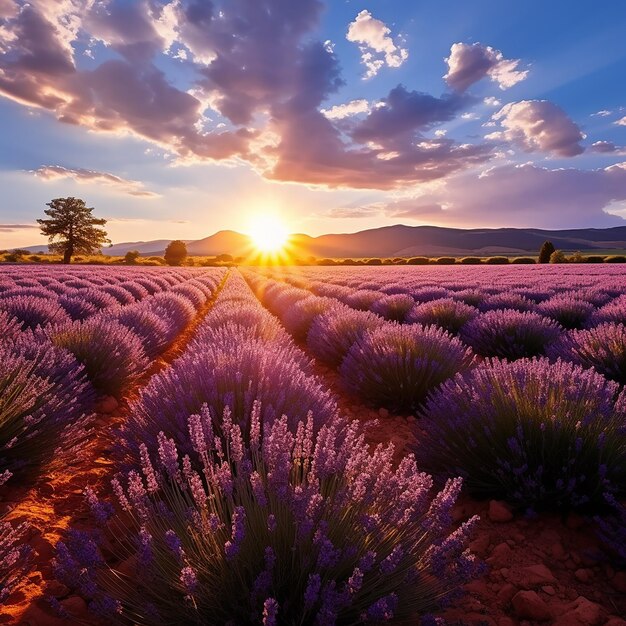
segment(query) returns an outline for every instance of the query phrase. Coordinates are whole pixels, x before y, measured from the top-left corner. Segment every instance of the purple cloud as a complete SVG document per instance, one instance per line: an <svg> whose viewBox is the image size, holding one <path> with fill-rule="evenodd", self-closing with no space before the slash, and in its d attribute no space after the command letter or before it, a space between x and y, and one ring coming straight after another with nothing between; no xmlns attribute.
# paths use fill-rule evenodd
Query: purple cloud
<svg viewBox="0 0 626 626"><path fill-rule="evenodd" d="M426 223L462 226L563 228L606 227L624 225L624 218L605 212L613 202L626 201L626 162L601 169L591 170L541 168L533 164L497 166L478 176L471 174L461 174L451 178L432 192L390 203L383 207L385 215L413 219Z"/></svg>
<svg viewBox="0 0 626 626"><path fill-rule="evenodd" d="M576 123L572 121L562 109L553 103L545 100L528 100L517 102L509 103L492 116L492 120L500 123L502 130L489 134L488 139L505 140L519 146L523 150L527 152L541 151L560 157L572 157L582 153L585 149L579 144L585 137Z"/></svg>
<svg viewBox="0 0 626 626"><path fill-rule="evenodd" d="M517 70L520 63L519 59L510 60L504 58L502 53L489 46L485 46L479 43L470 44L460 43L453 43L449 57L445 59L448 66L448 71L444 77L449 86L456 91L461 92L466 91L470 86L487 76L503 90L513 86L527 77L528 70Z"/></svg>

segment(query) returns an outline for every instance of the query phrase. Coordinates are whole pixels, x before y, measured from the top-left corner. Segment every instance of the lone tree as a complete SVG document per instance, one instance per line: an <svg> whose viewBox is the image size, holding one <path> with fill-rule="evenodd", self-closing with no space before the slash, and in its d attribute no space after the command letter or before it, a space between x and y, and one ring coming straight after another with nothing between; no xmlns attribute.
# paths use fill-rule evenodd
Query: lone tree
<svg viewBox="0 0 626 626"><path fill-rule="evenodd" d="M544 264L550 263L550 259L552 254L556 251L555 247L551 241L545 241L542 246L539 253L538 262Z"/></svg>
<svg viewBox="0 0 626 626"><path fill-rule="evenodd" d="M182 264L187 257L187 248L185 243L180 240L174 240L168 244L164 254L165 261L171 266L178 266Z"/></svg>
<svg viewBox="0 0 626 626"><path fill-rule="evenodd" d="M110 243L105 230L99 227L106 225L106 219L96 218L92 215L93 208L89 208L82 199L71 197L54 199L46 205L50 208L43 211L51 219L38 219L42 234L48 237L50 251L63 255L63 263L69 264L74 254L91 254L101 248L105 244Z"/></svg>

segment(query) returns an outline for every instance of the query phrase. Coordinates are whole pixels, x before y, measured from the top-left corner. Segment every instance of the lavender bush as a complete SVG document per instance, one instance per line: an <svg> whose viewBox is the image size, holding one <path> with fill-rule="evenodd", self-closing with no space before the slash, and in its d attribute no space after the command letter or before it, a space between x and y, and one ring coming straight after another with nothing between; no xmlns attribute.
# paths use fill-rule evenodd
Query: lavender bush
<svg viewBox="0 0 626 626"><path fill-rule="evenodd" d="M451 376L470 367L472 360L470 350L458 340L439 328L416 325L404 326L388 323L381 327L366 331L351 347L340 368L341 376L349 390L373 404L401 411L411 411L419 406L429 392Z"/></svg>
<svg viewBox="0 0 626 626"><path fill-rule="evenodd" d="M62 306L59 305L55 298L51 298L49 294L47 299L34 296L14 296L0 299L0 310L5 312L19 320L23 329L34 329L38 327L44 327L51 324L62 324L70 321L70 318Z"/></svg>
<svg viewBox="0 0 626 626"><path fill-rule="evenodd" d="M470 320L475 318L479 313L478 309L470 305L458 301L451 298L446 298L435 300L417 305L410 311L406 317L407 323L418 323L424 325L435 325L453 334L457 334L463 325Z"/></svg>
<svg viewBox="0 0 626 626"><path fill-rule="evenodd" d="M143 441L152 449L158 447L158 435L162 431L174 439L181 450L191 453L183 447L187 441L187 417L198 412L205 403L218 431L219 421L226 405L231 408L233 417L247 438L249 432L251 411L255 400L261 401L263 407L262 420L268 425L285 414L290 415L290 425L294 428L311 410L315 417L315 430L335 415L337 410L333 397L315 378L303 371L300 362L294 358L294 345L265 342L216 332L217 341L190 345L188 351L167 369L155 375L141 391L137 400L131 404L130 415L121 435L122 455L127 459L137 458L136 451Z"/></svg>
<svg viewBox="0 0 626 626"><path fill-rule="evenodd" d="M9 522L0 521L0 606L8 598L22 578L28 573L31 563L31 549L24 541L24 536L27 529L26 523L13 526Z"/></svg>
<svg viewBox="0 0 626 626"><path fill-rule="evenodd" d="M411 296L404 294L395 294L380 297L371 305L371 311L381 316L390 321L403 322L409 312L415 306L415 301Z"/></svg>
<svg viewBox="0 0 626 626"><path fill-rule="evenodd" d="M0 341L16 339L21 334L21 324L19 320L8 312L0 310L0 327L2 330L2 335L0 335Z"/></svg>
<svg viewBox="0 0 626 626"><path fill-rule="evenodd" d="M347 307L333 309L316 317L312 324L307 337L307 345L311 353L317 358L326 363L335 367L339 366L351 347L365 331L379 327L384 324L382 318L370 312L351 309Z"/></svg>
<svg viewBox="0 0 626 626"><path fill-rule="evenodd" d="M595 520L597 524L599 537L609 549L616 560L618 565L622 566L626 565L626 506L618 501L612 493L606 493L605 497L608 503L611 507L611 514L604 516L596 516Z"/></svg>
<svg viewBox="0 0 626 626"><path fill-rule="evenodd" d="M559 341L548 349L548 354L554 358L560 357L578 364L584 367L592 367L606 377L623 385L626 384L626 327L622 324L604 323L596 327L588 330L573 331L563 335Z"/></svg>
<svg viewBox="0 0 626 626"><path fill-rule="evenodd" d="M279 314L286 329L296 340L302 341L306 339L308 333L312 323L317 316L321 314L341 306L336 300L329 298L310 296L297 302L290 307Z"/></svg>
<svg viewBox="0 0 626 626"><path fill-rule="evenodd" d="M559 295L538 305L536 311L541 314L551 318L567 329L578 329L582 328L587 324L595 309L593 305L588 302L566 295Z"/></svg>
<svg viewBox="0 0 626 626"><path fill-rule="evenodd" d="M86 597L90 607L109 623L159 625L169 623L225 625L317 624L324 626L371 623L413 623L425 614L441 608L481 568L466 546L476 517L452 531L450 513L462 483L453 479L431 500L431 478L419 472L411 455L394 468L392 446L380 446L371 454L357 425L333 419L315 437L311 415L292 432L285 416L269 425L261 420L262 410L257 403L253 410L249 445L244 445L242 431L226 412L221 423L227 440L216 439L206 411L188 418L189 456L180 456L173 441L161 434L158 454L141 448L142 467L113 482L119 514L110 518L112 508L88 490L87 497L97 518L106 526L111 549L123 560L119 566L107 566L94 537L74 530L58 547L55 569L59 579Z"/></svg>
<svg viewBox="0 0 626 626"><path fill-rule="evenodd" d="M101 393L119 397L125 389L137 379L149 364L141 339L132 330L113 319L98 316L82 321L77 321L55 329L48 334L54 345L67 349L84 365L89 379L95 388Z"/></svg>
<svg viewBox="0 0 626 626"><path fill-rule="evenodd" d="M592 316L590 323L591 326L599 325L603 323L611 322L619 324L626 324L626 297L621 296L597 309Z"/></svg>
<svg viewBox="0 0 626 626"><path fill-rule="evenodd" d="M467 487L475 496L502 498L523 506L538 508L581 508L604 505L604 491L618 493L624 490L626 475L626 431L623 417L613 406L618 387L597 373L566 362L551 363L546 358L511 362L491 360L468 373L448 381L430 396L423 409L422 432L415 451L420 466L440 476L463 476Z"/></svg>
<svg viewBox="0 0 626 626"><path fill-rule="evenodd" d="M562 330L557 323L536 313L503 309L486 312L480 315L463 326L460 334L464 341L473 348L476 353L485 357L497 357L511 360L542 355L550 344L554 342L560 337Z"/></svg>

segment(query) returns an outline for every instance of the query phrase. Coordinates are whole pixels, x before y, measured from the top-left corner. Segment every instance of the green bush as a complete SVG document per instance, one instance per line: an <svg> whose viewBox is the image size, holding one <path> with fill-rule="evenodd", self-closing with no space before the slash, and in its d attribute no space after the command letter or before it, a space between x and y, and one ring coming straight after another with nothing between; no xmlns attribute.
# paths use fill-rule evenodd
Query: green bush
<svg viewBox="0 0 626 626"><path fill-rule="evenodd" d="M567 258L563 251L559 250L555 250L550 257L549 264L562 264L568 262Z"/></svg>
<svg viewBox="0 0 626 626"><path fill-rule="evenodd" d="M453 265L456 263L456 259L453 257L440 257L435 260L435 264L440 265Z"/></svg>
<svg viewBox="0 0 626 626"><path fill-rule="evenodd" d="M508 257L500 256L493 256L495 257L490 257L485 260L485 264L492 265L502 265L509 264L509 260Z"/></svg>
<svg viewBox="0 0 626 626"><path fill-rule="evenodd" d="M383 263L382 259L380 258L371 258L366 261L366 265L382 265Z"/></svg>
<svg viewBox="0 0 626 626"><path fill-rule="evenodd" d="M586 257L586 262L589 263L603 263L605 260L605 256L595 255L590 255Z"/></svg>
<svg viewBox="0 0 626 626"><path fill-rule="evenodd" d="M482 259L479 257L475 257L469 256L471 257L465 257L460 259L459 263L465 265L477 265L482 263Z"/></svg>
<svg viewBox="0 0 626 626"><path fill-rule="evenodd" d="M515 257L517 258L513 258L510 262L513 264L535 264L536 262L534 258L530 257Z"/></svg>
<svg viewBox="0 0 626 626"><path fill-rule="evenodd" d="M420 256L418 257L412 257L407 260L407 264L410 265L426 265L429 263L429 259L426 257Z"/></svg>
<svg viewBox="0 0 626 626"><path fill-rule="evenodd" d="M604 260L605 263L626 263L626 256L622 255L609 255L611 256L607 256Z"/></svg>
<svg viewBox="0 0 626 626"><path fill-rule="evenodd" d="M139 251L135 250L130 250L125 254L124 258L124 262L129 265L136 264L140 256L140 255Z"/></svg>

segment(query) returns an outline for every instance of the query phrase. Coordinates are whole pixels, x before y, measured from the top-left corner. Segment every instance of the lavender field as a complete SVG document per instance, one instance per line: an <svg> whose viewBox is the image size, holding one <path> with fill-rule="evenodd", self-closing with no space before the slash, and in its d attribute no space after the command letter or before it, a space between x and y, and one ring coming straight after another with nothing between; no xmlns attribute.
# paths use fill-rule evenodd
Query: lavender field
<svg viewBox="0 0 626 626"><path fill-rule="evenodd" d="M533 623L619 626L626 609L626 280L620 265L466 266L213 268L4 266L0 276L0 624L221 624L225 625L484 624L499 626Z"/></svg>

